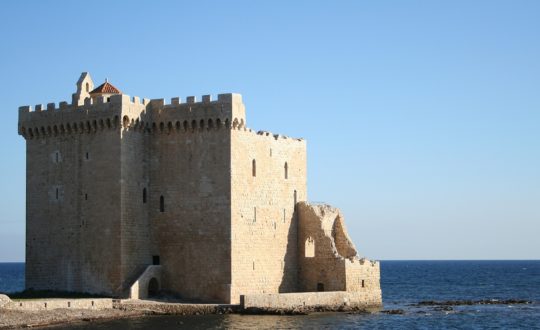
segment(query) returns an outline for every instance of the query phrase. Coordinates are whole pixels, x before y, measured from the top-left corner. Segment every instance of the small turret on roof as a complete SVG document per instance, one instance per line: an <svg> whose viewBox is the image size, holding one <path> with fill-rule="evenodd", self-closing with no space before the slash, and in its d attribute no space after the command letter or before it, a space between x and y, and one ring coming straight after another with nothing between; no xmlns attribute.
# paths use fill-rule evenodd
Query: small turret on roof
<svg viewBox="0 0 540 330"><path fill-rule="evenodd" d="M107 78L105 82L90 92L91 96L97 96L94 94L102 94L100 95L107 94L122 94L122 92L114 86L108 82Z"/></svg>

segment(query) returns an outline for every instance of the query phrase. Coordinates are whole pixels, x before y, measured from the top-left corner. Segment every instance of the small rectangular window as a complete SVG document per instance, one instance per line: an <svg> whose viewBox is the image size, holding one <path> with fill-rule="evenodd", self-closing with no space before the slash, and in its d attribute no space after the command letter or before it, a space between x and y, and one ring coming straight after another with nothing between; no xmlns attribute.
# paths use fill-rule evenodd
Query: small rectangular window
<svg viewBox="0 0 540 330"><path fill-rule="evenodd" d="M155 265L160 265L160 256L152 256L152 264Z"/></svg>
<svg viewBox="0 0 540 330"><path fill-rule="evenodd" d="M86 160L90 159L89 158L89 154L87 151L85 155Z"/></svg>
<svg viewBox="0 0 540 330"><path fill-rule="evenodd" d="M88 194L85 194L85 200L89 199L88 198Z"/></svg>
<svg viewBox="0 0 540 330"><path fill-rule="evenodd" d="M160 196L160 212L164 212L165 211L164 196Z"/></svg>
<svg viewBox="0 0 540 330"><path fill-rule="evenodd" d="M322 283L317 283L317 291L322 292L324 291L324 284Z"/></svg>
<svg viewBox="0 0 540 330"><path fill-rule="evenodd" d="M363 289L365 287L365 283L364 280L361 280L361 285Z"/></svg>

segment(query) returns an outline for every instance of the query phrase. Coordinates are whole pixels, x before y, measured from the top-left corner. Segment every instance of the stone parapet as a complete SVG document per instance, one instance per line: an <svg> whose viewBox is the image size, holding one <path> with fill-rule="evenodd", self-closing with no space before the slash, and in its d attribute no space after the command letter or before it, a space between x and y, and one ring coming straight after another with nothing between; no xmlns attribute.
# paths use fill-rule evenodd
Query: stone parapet
<svg viewBox="0 0 540 330"><path fill-rule="evenodd" d="M63 309L67 308L78 309L109 309L113 308L113 299L105 298L65 299L56 298L52 299L44 299L28 300L12 301L3 306L4 309L33 311L42 310Z"/></svg>

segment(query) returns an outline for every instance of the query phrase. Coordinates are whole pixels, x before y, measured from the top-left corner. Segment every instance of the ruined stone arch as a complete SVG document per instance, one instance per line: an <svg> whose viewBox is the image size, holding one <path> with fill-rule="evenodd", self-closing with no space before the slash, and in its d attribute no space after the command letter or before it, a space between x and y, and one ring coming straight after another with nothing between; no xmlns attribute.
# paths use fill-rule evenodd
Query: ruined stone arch
<svg viewBox="0 0 540 330"><path fill-rule="evenodd" d="M151 131L155 133L157 130L157 124L154 122L152 122L152 126Z"/></svg>
<svg viewBox="0 0 540 330"><path fill-rule="evenodd" d="M181 125L179 121L176 121L175 124L175 128L178 133L181 129Z"/></svg>
<svg viewBox="0 0 540 330"><path fill-rule="evenodd" d="M237 118L236 117L233 121L233 129L237 129L239 125L239 122Z"/></svg>
<svg viewBox="0 0 540 330"><path fill-rule="evenodd" d="M204 119L201 119L199 122L199 129L202 130L203 130L205 126L205 122Z"/></svg>
<svg viewBox="0 0 540 330"><path fill-rule="evenodd" d="M188 131L189 127L188 126L188 122L189 121L185 120L184 119L183 126L184 131Z"/></svg>
<svg viewBox="0 0 540 330"><path fill-rule="evenodd" d="M217 118L216 121L216 128L219 129L221 128L221 122L220 118Z"/></svg>
<svg viewBox="0 0 540 330"><path fill-rule="evenodd" d="M193 131L196 130L197 123L196 120L192 120L191 124L191 128Z"/></svg>
<svg viewBox="0 0 540 330"><path fill-rule="evenodd" d="M173 130L173 126L172 122L169 121L167 125L168 130L167 133L171 133Z"/></svg>
<svg viewBox="0 0 540 330"><path fill-rule="evenodd" d="M208 128L209 130L213 128L214 124L213 126L213 121L212 119L208 119Z"/></svg>
<svg viewBox="0 0 540 330"><path fill-rule="evenodd" d="M163 122L160 122L159 127L160 132L162 133L164 131L165 125Z"/></svg>
<svg viewBox="0 0 540 330"><path fill-rule="evenodd" d="M241 128L245 127L244 123L244 119L241 119L239 124L239 128Z"/></svg>

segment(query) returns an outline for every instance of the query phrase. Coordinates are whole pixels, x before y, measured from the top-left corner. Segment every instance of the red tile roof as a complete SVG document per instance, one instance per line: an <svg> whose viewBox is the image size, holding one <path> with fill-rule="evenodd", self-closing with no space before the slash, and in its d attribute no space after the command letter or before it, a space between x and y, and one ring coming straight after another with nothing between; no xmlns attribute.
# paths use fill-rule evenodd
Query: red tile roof
<svg viewBox="0 0 540 330"><path fill-rule="evenodd" d="M119 90L107 81L106 82L96 88L89 93L92 94L103 93L106 94L121 94L121 91Z"/></svg>

